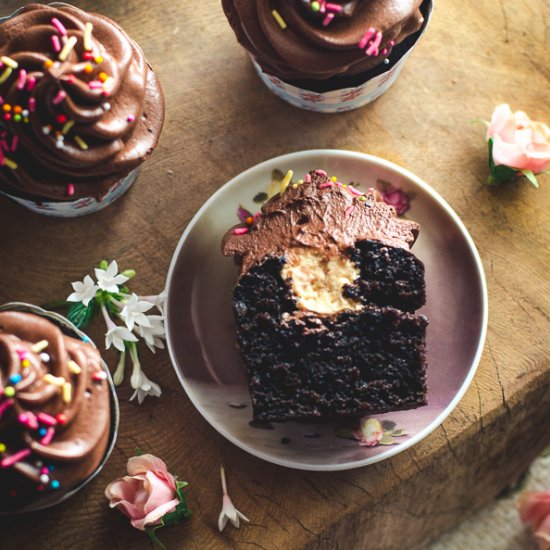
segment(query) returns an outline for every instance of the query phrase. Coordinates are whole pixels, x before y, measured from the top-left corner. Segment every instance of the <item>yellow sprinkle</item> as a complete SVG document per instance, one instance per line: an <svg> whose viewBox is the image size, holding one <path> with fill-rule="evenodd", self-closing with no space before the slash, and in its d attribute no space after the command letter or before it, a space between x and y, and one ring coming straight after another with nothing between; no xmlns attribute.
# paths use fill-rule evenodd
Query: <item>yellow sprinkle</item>
<svg viewBox="0 0 550 550"><path fill-rule="evenodd" d="M24 359L21 363L22 367L27 368L30 366L30 360L28 359Z"/></svg>
<svg viewBox="0 0 550 550"><path fill-rule="evenodd" d="M81 369L79 365L74 361L73 360L69 360L68 364L69 370L70 370L72 374L77 374L77 375L81 373Z"/></svg>
<svg viewBox="0 0 550 550"><path fill-rule="evenodd" d="M48 347L49 344L47 340L46 341L45 339L38 342L31 347L31 351L34 353L39 353L41 352Z"/></svg>
<svg viewBox="0 0 550 550"><path fill-rule="evenodd" d="M286 23L277 10L272 10L272 14L275 19L283 31L284 30L288 27L287 26Z"/></svg>
<svg viewBox="0 0 550 550"><path fill-rule="evenodd" d="M4 165L14 170L18 168L18 164L12 160L6 157L4 157L3 162Z"/></svg>
<svg viewBox="0 0 550 550"><path fill-rule="evenodd" d="M297 184L300 185L301 185L305 182L303 181L305 180L302 179L298 180Z"/></svg>
<svg viewBox="0 0 550 550"><path fill-rule="evenodd" d="M74 120L70 120L63 126L62 130L62 134L65 135L70 131L73 126L74 126L75 122Z"/></svg>
<svg viewBox="0 0 550 550"><path fill-rule="evenodd" d="M75 46L77 42L77 37L73 36L68 39L60 53L59 52L58 59L61 61L66 61L70 53L73 49Z"/></svg>
<svg viewBox="0 0 550 550"><path fill-rule="evenodd" d="M72 387L70 383L66 381L63 385L62 390L62 398L64 403L70 403L72 399Z"/></svg>
<svg viewBox="0 0 550 550"><path fill-rule="evenodd" d="M96 64L100 64L103 63L104 60L102 56L96 56L94 59L94 60Z"/></svg>
<svg viewBox="0 0 550 550"><path fill-rule="evenodd" d="M9 78L13 71L14 70L9 67L7 67L2 73L0 76L0 84L2 84Z"/></svg>
<svg viewBox="0 0 550 550"><path fill-rule="evenodd" d="M103 72L100 72L98 76L98 80L102 81L100 82L105 82L108 78L108 77L107 73Z"/></svg>
<svg viewBox="0 0 550 550"><path fill-rule="evenodd" d="M346 189L348 186L347 184L342 184L342 188Z"/></svg>
<svg viewBox="0 0 550 550"><path fill-rule="evenodd" d="M18 63L9 57L5 56L2 56L0 59L6 66L12 68L12 69L16 69L18 67Z"/></svg>
<svg viewBox="0 0 550 550"><path fill-rule="evenodd" d="M335 176L332 176L331 179L334 183L335 182L339 179Z"/></svg>
<svg viewBox="0 0 550 550"><path fill-rule="evenodd" d="M74 137L75 142L79 145L79 146L82 150L86 150L88 149L88 145L87 144L80 136L76 135Z"/></svg>
<svg viewBox="0 0 550 550"><path fill-rule="evenodd" d="M296 183L292 185L293 190L294 189L297 189L298 188L298 184Z"/></svg>
<svg viewBox="0 0 550 550"><path fill-rule="evenodd" d="M58 387L62 387L65 383L65 379L62 377L57 377L53 375L48 373L43 378L45 382Z"/></svg>
<svg viewBox="0 0 550 550"><path fill-rule="evenodd" d="M51 68L53 65L54 64L52 60L49 59L44 62L44 67L47 69Z"/></svg>
<svg viewBox="0 0 550 550"><path fill-rule="evenodd" d="M6 445L2 443L0 443L0 453L4 453L6 450Z"/></svg>
<svg viewBox="0 0 550 550"><path fill-rule="evenodd" d="M91 51L92 49L91 38L93 30L93 24L89 22L88 21L85 25L83 40L83 46L85 51Z"/></svg>
<svg viewBox="0 0 550 550"><path fill-rule="evenodd" d="M83 71L87 74L88 74L92 73L94 69L92 65L91 64L87 64L83 69Z"/></svg>
<svg viewBox="0 0 550 550"><path fill-rule="evenodd" d="M110 77L107 77L103 82L103 86L104 90L108 91L114 87L114 78Z"/></svg>
<svg viewBox="0 0 550 550"><path fill-rule="evenodd" d="M288 170L288 171L283 179L280 184L280 194L282 195L286 190L291 181L294 174L292 170Z"/></svg>

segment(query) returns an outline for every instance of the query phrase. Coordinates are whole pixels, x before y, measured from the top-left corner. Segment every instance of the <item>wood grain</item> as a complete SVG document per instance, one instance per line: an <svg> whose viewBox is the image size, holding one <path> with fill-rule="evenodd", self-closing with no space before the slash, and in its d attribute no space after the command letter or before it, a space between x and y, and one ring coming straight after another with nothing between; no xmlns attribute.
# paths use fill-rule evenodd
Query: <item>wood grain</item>
<svg viewBox="0 0 550 550"><path fill-rule="evenodd" d="M81 8L102 12L120 22L142 46L165 86L168 120L159 146L131 191L108 210L80 220L49 220L0 198L0 302L16 300L40 303L66 296L70 285L102 258L116 258L122 266L136 268L135 290L150 292L162 289L170 259L183 229L204 201L227 180L254 164L277 155L307 148L344 148L376 154L407 167L439 191L462 218L477 243L489 279L490 323L486 348L475 381L450 418L427 439L390 460L360 470L331 474L297 472L267 464L242 452L218 435L197 413L181 389L166 353L143 356L144 370L163 385L164 396L141 407L127 401L131 391L125 387L120 390L122 420L117 446L107 466L91 485L68 502L41 514L1 521L2 548L149 548L148 538L129 527L123 515L109 511L102 493L107 482L124 473L126 459L138 448L163 456L171 470L190 482L189 497L194 516L187 524L163 530L161 537L170 548L357 549L384 550L419 547L476 509L520 475L530 461L550 441L550 277L550 176L543 176L538 192L522 181L493 190L486 186L487 169L483 127L469 124L472 119L489 117L495 105L505 101L539 119L550 121L547 98L550 85L550 3L546 0L438 0L430 26L394 87L372 105L348 114L322 115L301 111L280 102L258 82L246 54L239 48L216 0L202 2L74 0ZM218 534L216 524L221 505L218 471L221 462L227 467L231 497L251 519L250 526ZM6 14L22 3L4 0L0 8ZM91 334L101 341L99 324Z"/></svg>

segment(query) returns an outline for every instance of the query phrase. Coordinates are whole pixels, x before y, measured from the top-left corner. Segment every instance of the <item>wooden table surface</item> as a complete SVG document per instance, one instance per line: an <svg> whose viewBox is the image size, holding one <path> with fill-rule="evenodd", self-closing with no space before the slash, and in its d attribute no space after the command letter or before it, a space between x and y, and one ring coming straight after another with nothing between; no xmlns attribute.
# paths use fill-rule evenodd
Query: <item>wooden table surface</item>
<svg viewBox="0 0 550 550"><path fill-rule="evenodd" d="M190 482L188 496L194 517L187 523L161 531L161 537L170 548L358 549L386 550L418 547L482 505L518 476L550 438L550 276L550 176L543 176L538 192L522 181L496 189L486 187L487 165L483 127L470 124L471 119L489 118L495 105L505 102L549 123L550 55L550 0L437 0L432 22L394 87L371 106L343 115L321 115L298 110L281 102L262 86L224 18L219 1L74 0L83 9L102 12L121 23L142 46L162 80L167 98L167 120L160 144L130 193L103 212L77 220L46 219L0 198L0 302L19 300L38 304L67 296L70 281L78 280L103 258L116 258L122 266L138 270L132 288L145 294L162 289L172 253L185 226L205 200L229 178L265 159L306 148L343 148L379 155L410 169L440 192L464 221L478 246L488 278L490 306L489 332L481 364L469 391L446 422L424 441L390 460L361 469L336 473L307 473L270 465L239 450L211 428L190 403L176 378L167 353L141 354L145 371L164 388L162 399L149 398L143 406L128 402L131 392L127 385L120 389L121 427L115 451L101 474L84 490L64 504L44 512L0 522L1 548L149 548L148 538L132 528L121 514L109 510L102 491L108 482L124 473L126 461L137 448L163 456L171 470ZM216 529L221 500L218 472L222 462L227 468L232 499L252 520L240 531L229 527L220 535ZM3 0L0 9L6 14L23 3ZM101 342L99 321L90 334Z"/></svg>

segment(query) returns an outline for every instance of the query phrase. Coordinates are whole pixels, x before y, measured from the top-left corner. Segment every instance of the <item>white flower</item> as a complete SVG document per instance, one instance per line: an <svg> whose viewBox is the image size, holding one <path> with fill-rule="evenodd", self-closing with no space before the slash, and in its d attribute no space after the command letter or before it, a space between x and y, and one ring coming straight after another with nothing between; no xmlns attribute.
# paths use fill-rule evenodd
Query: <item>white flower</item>
<svg viewBox="0 0 550 550"><path fill-rule="evenodd" d="M126 353L127 352L123 351L120 356L119 362L113 376L113 381L116 386L120 385L124 379L125 361L126 357Z"/></svg>
<svg viewBox="0 0 550 550"><path fill-rule="evenodd" d="M133 364L133 370L131 380L131 385L135 390L130 400L137 398L139 404L141 405L147 395L159 397L161 396L161 389L159 385L149 379L141 369L141 364L140 364L135 344L130 344L129 349Z"/></svg>
<svg viewBox="0 0 550 550"><path fill-rule="evenodd" d="M232 523L234 527L239 528L241 519L249 523L249 519L236 509L231 500L227 492L227 488L225 476L225 471L222 465L220 470L223 494L222 505L222 509L218 521L218 526L220 533L225 527L228 520Z"/></svg>
<svg viewBox="0 0 550 550"><path fill-rule="evenodd" d="M118 326L111 320L104 305L102 303L101 308L108 330L105 336L105 346L107 350L112 346L122 352L125 350L125 346L124 342L137 342L138 340L136 336L126 327Z"/></svg>
<svg viewBox="0 0 550 550"><path fill-rule="evenodd" d="M135 330L144 340L149 349L155 353L155 348L163 349L164 347L163 339L165 339L165 330L162 316L156 315L147 316L151 326L136 326Z"/></svg>
<svg viewBox="0 0 550 550"><path fill-rule="evenodd" d="M67 301L72 302L82 302L84 306L88 306L89 302L94 298L99 288L94 282L92 278L87 274L82 282L78 281L71 283L73 288L74 292L68 296Z"/></svg>
<svg viewBox="0 0 550 550"><path fill-rule="evenodd" d="M159 310L162 315L164 315L164 309L166 301L167 295L167 291L163 290L160 294L156 295L144 296L140 296L140 299L143 301L149 302Z"/></svg>
<svg viewBox="0 0 550 550"><path fill-rule="evenodd" d="M147 317L144 313L153 307L153 304L146 301L140 301L138 296L134 293L133 293L128 300L124 302L121 312L119 314L120 318L124 320L129 330L133 330L135 324L147 327L152 326L148 316ZM120 302L116 301L114 302L118 304Z"/></svg>
<svg viewBox="0 0 550 550"><path fill-rule="evenodd" d="M142 370L141 373L141 382L140 386L136 389L130 399L130 402L137 397L138 402L141 406L146 396L151 396L160 397L162 392L160 386L146 377Z"/></svg>
<svg viewBox="0 0 550 550"><path fill-rule="evenodd" d="M129 280L129 278L122 274L118 274L118 266L116 260L113 260L106 270L99 268L95 268L95 273L98 283L99 288L107 292L118 292L119 290L118 286Z"/></svg>

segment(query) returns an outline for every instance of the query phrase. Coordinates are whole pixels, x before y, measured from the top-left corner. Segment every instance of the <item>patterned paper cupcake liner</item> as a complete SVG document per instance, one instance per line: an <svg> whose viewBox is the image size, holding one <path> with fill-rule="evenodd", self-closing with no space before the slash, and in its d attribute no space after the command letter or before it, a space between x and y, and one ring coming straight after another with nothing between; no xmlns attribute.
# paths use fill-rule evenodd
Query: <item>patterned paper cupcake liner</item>
<svg viewBox="0 0 550 550"><path fill-rule="evenodd" d="M433 10L433 1L428 1L424 23L414 43L402 57L385 72L368 80L359 86L321 93L297 87L263 71L253 58L253 65L264 84L277 96L288 103L302 109L323 113L339 113L354 110L374 101L388 90L399 76L407 59L415 47L427 26Z"/></svg>
<svg viewBox="0 0 550 550"><path fill-rule="evenodd" d="M85 197L70 201L59 202L51 201L41 201L31 200L11 195L4 191L0 191L1 194L13 200L34 212L51 217L66 218L75 218L99 211L111 204L126 192L135 181L139 171L139 167L124 178L118 181L103 197L99 199L92 197Z"/></svg>

